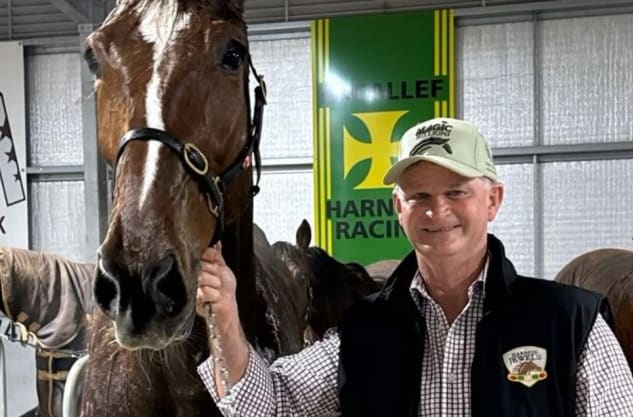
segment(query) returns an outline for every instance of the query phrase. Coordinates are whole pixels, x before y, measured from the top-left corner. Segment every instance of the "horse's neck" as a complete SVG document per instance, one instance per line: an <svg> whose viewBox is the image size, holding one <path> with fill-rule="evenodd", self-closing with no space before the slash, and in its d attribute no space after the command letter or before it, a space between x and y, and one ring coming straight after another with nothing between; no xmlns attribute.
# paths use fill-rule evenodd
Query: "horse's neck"
<svg viewBox="0 0 633 417"><path fill-rule="evenodd" d="M272 251L267 257L264 253L259 255L269 259L257 259L253 229L253 210L252 201L249 201L248 206L236 221L226 228L222 243L224 258L237 277L237 300L241 323L246 337L254 348L271 360L281 354L295 353L301 348L303 327L299 316L293 307L293 294L289 287L288 269L279 261L282 270L275 269L272 265Z"/></svg>
<svg viewBox="0 0 633 417"><path fill-rule="evenodd" d="M175 344L158 351L143 349L131 351L125 349L114 341L112 322L98 308L93 315L89 354L90 358L86 368L81 399L82 405L82 416L93 417L132 417L148 415L180 417L217 416L212 400L196 372L196 367L209 356L206 328L206 324L203 319L197 318L189 338L186 343Z"/></svg>
<svg viewBox="0 0 633 417"><path fill-rule="evenodd" d="M222 238L223 255L227 264L232 270L236 277L238 283L237 288L237 294L238 306L242 323L246 335L250 340L256 333L256 322L249 318L254 316L251 309L256 305L257 298L255 258L253 244L253 208L252 201L249 201L248 206L236 221L226 226L225 232ZM252 312L247 315L247 310Z"/></svg>

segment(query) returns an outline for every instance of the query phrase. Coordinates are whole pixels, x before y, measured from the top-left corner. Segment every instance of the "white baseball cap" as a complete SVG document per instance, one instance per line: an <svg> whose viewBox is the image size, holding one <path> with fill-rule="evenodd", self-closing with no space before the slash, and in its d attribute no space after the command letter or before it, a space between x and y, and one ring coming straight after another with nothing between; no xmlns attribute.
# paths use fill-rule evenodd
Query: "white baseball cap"
<svg viewBox="0 0 633 417"><path fill-rule="evenodd" d="M400 142L400 151L398 160L385 174L383 181L385 185L395 183L403 172L410 166L421 161L426 161L434 163L466 177L486 177L494 181L497 181L497 174L488 140L481 134L475 126L468 122L456 119L446 118L436 118L420 123L406 131Z"/></svg>

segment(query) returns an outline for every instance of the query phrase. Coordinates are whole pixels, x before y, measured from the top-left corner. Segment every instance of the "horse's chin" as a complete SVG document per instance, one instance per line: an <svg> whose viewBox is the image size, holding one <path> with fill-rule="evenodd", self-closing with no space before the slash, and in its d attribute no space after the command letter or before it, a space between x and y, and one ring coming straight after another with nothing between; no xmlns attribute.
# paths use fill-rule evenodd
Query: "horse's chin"
<svg viewBox="0 0 633 417"><path fill-rule="evenodd" d="M185 318L176 321L177 327L172 331L164 325L169 324L164 320L155 322L144 332L140 334L127 331L125 326L118 326L117 321L113 321L115 340L124 349L132 351L146 349L158 351L180 344L190 337L193 327L196 315L194 309Z"/></svg>

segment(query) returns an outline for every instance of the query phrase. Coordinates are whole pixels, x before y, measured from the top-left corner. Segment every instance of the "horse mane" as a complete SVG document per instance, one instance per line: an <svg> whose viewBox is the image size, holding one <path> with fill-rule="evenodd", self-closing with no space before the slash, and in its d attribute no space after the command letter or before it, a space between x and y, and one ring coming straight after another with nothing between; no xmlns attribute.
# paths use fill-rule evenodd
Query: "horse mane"
<svg viewBox="0 0 633 417"><path fill-rule="evenodd" d="M228 266L230 266L238 280L237 292L238 310L245 335L254 348L270 361L274 360L277 356L298 352L302 347L302 339L297 336L302 334L304 325L298 319L302 314L302 307L297 304L295 295L299 288L299 283L292 279L286 265L274 255L271 247L263 231L253 223L253 205L251 200L237 221L227 225L222 243L223 253ZM285 303L278 302L285 299Z"/></svg>
<svg viewBox="0 0 633 417"><path fill-rule="evenodd" d="M243 0L119 0L116 6L127 4L132 6L136 6L138 11L142 14L149 12L154 8L158 8L169 7L174 9L174 17L187 10L195 9L198 13L227 18L242 20L243 10Z"/></svg>

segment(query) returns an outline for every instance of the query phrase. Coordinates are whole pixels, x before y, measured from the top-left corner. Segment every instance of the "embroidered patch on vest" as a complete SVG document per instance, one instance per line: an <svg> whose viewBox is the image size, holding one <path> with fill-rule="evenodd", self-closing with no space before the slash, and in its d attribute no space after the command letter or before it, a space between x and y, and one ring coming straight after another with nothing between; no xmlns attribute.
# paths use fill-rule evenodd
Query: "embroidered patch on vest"
<svg viewBox="0 0 633 417"><path fill-rule="evenodd" d="M503 358L504 363L509 372L507 376L508 380L512 382L518 382L528 387L532 386L538 382L547 378L547 373L545 369L547 357L547 351L543 348L535 346L521 346L505 352Z"/></svg>

